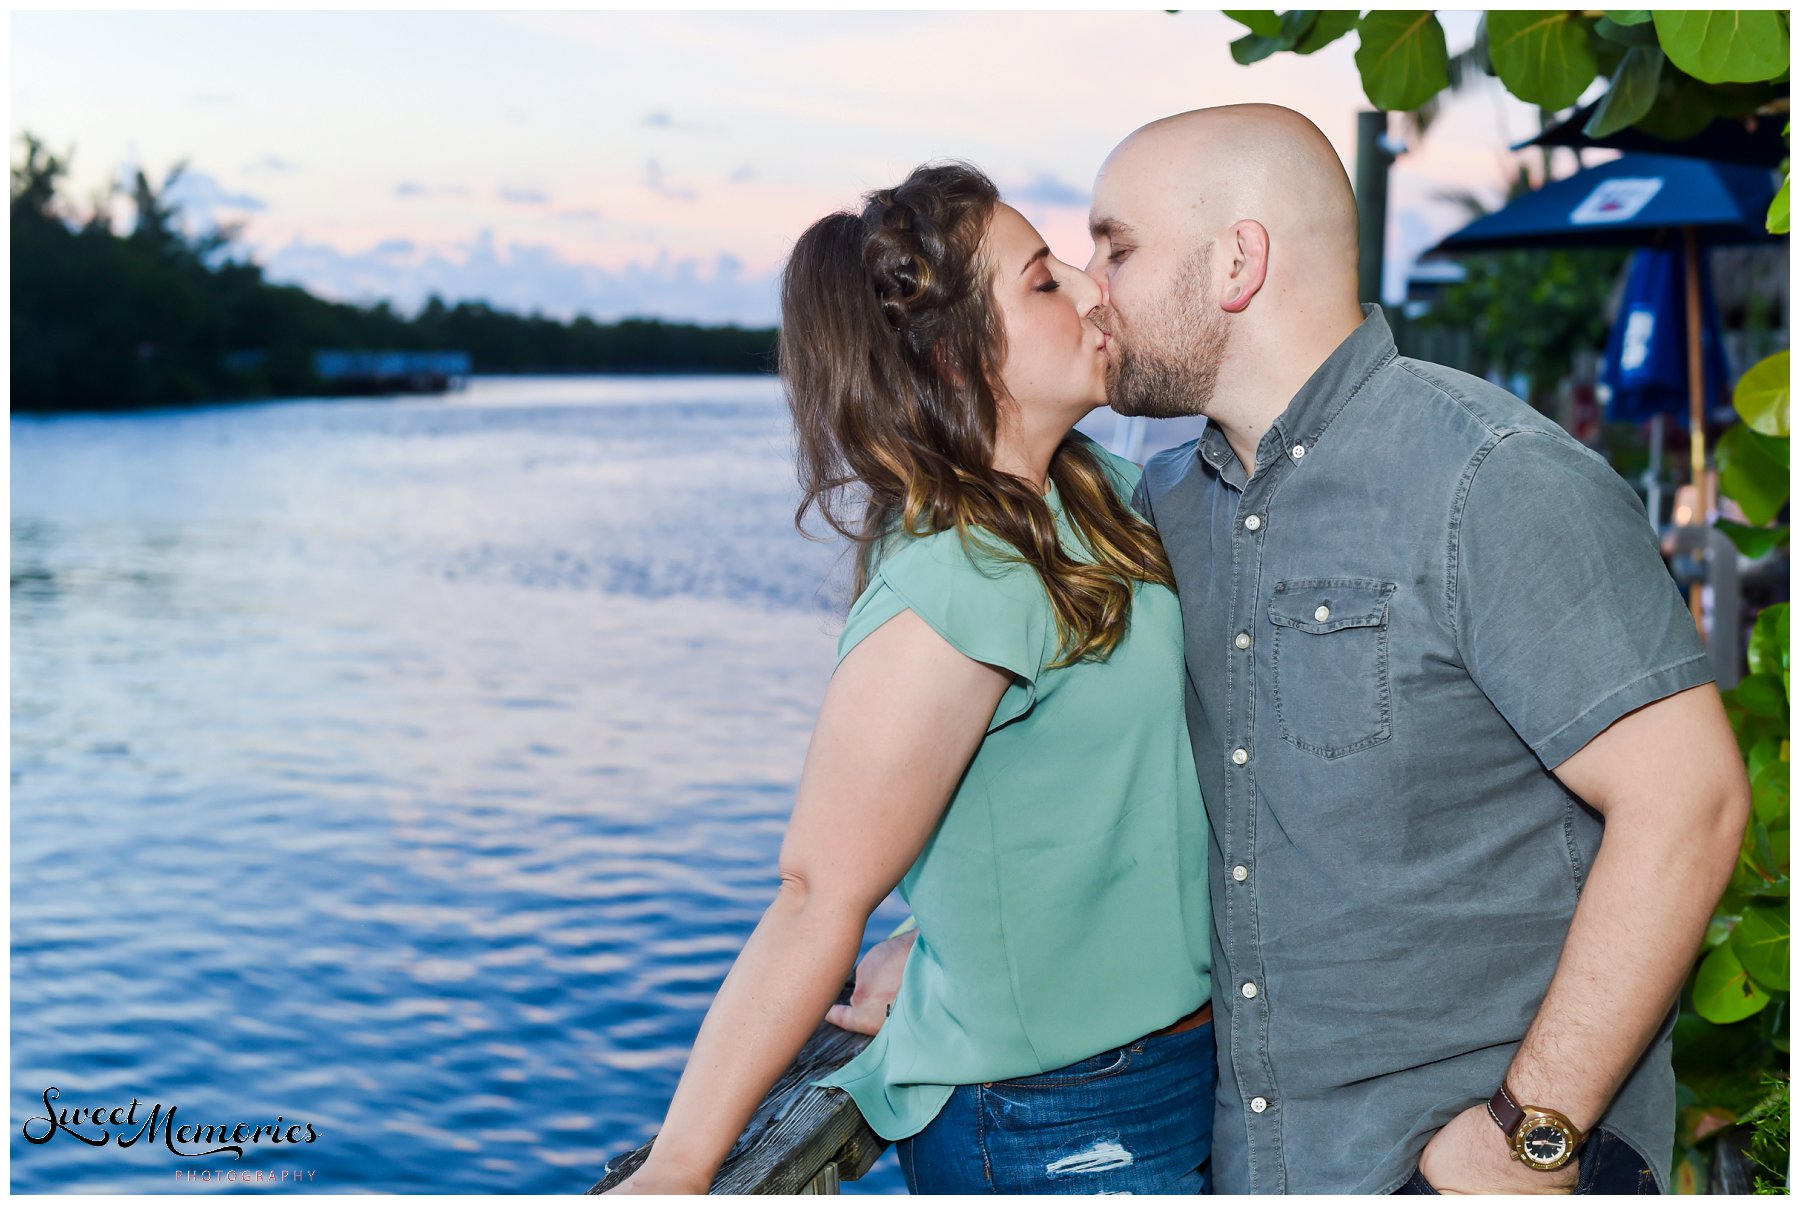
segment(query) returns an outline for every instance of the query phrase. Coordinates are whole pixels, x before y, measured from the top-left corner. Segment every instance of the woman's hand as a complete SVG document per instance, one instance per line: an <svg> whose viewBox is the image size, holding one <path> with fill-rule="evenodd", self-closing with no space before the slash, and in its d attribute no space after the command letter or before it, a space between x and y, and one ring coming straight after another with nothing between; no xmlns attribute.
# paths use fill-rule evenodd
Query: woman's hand
<svg viewBox="0 0 1800 1205"><path fill-rule="evenodd" d="M602 1195L706 1195L711 1187L711 1178L657 1167L646 1162L617 1184L606 1190Z"/></svg>
<svg viewBox="0 0 1800 1205"><path fill-rule="evenodd" d="M880 1030L897 995L906 963L919 931L915 928L877 943L858 964L850 1004L833 1004L826 1017L827 1022L848 1031L872 1035Z"/></svg>

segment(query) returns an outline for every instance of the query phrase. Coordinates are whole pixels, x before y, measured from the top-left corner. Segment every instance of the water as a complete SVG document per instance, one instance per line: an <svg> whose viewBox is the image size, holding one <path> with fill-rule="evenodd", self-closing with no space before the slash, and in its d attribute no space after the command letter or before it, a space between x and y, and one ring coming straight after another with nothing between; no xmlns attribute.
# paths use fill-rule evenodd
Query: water
<svg viewBox="0 0 1800 1205"><path fill-rule="evenodd" d="M654 1133L711 996L775 889L774 863L814 714L830 670L843 593L839 551L795 534L789 436L774 382L741 378L490 378L446 399L318 401L12 420L12 1187L15 1192L206 1192L244 1186L177 1179L178 1171L259 1172L320 1192L582 1192L614 1156ZM316 1142L246 1143L242 1159L84 1145L66 1133L35 1146L19 1132L54 1085L62 1107L173 1105L184 1123L313 1125ZM849 1193L904 1191L891 1154ZM870 922L873 939L904 915L892 900Z"/></svg>

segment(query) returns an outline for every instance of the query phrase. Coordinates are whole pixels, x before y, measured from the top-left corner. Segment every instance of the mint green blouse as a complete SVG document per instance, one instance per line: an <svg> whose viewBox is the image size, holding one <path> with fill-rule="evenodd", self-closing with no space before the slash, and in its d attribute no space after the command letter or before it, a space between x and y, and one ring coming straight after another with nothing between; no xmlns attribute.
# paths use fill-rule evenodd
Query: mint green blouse
<svg viewBox="0 0 1800 1205"><path fill-rule="evenodd" d="M1060 650L1052 606L1035 569L967 552L955 530L924 537L897 537L851 610L837 650L839 662L867 635L904 610L912 610L968 657L1009 670L1014 677L941 821L898 888L920 928L891 1014L867 1049L816 1085L848 1091L873 1130L889 1141L911 1136L931 1122L955 1087L1053 1071L1175 1022L1211 997L1206 818L1185 725L1183 634L1176 596L1161 585L1138 584L1126 636L1107 660L1050 669ZM1090 560L1053 487L1048 499L1071 554ZM1128 500L1141 470L1095 446Z"/></svg>

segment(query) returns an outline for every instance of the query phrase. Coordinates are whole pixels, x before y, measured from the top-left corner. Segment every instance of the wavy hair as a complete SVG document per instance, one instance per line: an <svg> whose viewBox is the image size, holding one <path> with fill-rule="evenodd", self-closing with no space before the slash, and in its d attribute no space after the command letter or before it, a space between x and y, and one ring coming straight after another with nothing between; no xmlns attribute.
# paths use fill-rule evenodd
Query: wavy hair
<svg viewBox="0 0 1800 1205"><path fill-rule="evenodd" d="M780 369L797 433L797 470L803 494L794 519L801 532L811 509L855 546L857 595L867 586L886 540L927 536L953 527L970 551L1031 566L1042 580L1054 609L1061 648L1055 665L1108 657L1125 634L1135 582L1175 585L1155 530L1122 501L1093 446L1071 432L1054 453L1048 472L1092 561L1072 557L1062 544L1052 510L1032 482L992 467L1003 392L999 371L1005 355L1005 330L991 296L981 245L1000 195L990 180L970 164L947 162L921 165L896 187L870 192L860 213L840 212L819 220L800 237L786 265L781 287Z"/></svg>

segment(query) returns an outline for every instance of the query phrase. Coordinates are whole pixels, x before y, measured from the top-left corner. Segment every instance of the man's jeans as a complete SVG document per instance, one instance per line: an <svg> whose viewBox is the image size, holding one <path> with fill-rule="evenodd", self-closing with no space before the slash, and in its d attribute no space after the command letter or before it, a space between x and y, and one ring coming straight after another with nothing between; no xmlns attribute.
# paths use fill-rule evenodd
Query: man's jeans
<svg viewBox="0 0 1800 1205"><path fill-rule="evenodd" d="M1605 1129L1597 1129L1586 1141L1578 1154L1580 1176L1574 1192L1578 1194L1609 1195L1656 1194L1658 1190L1651 1169L1632 1147ZM1417 1170L1395 1193L1437 1195L1436 1191Z"/></svg>
<svg viewBox="0 0 1800 1205"><path fill-rule="evenodd" d="M1006 1194L1205 1193L1211 1190L1210 1159L1216 1067L1213 1026L1211 1022L1184 1032L1140 1040L1050 1072L1017 1079L957 1087L933 1121L920 1133L895 1144L901 1168L910 1192Z"/></svg>

